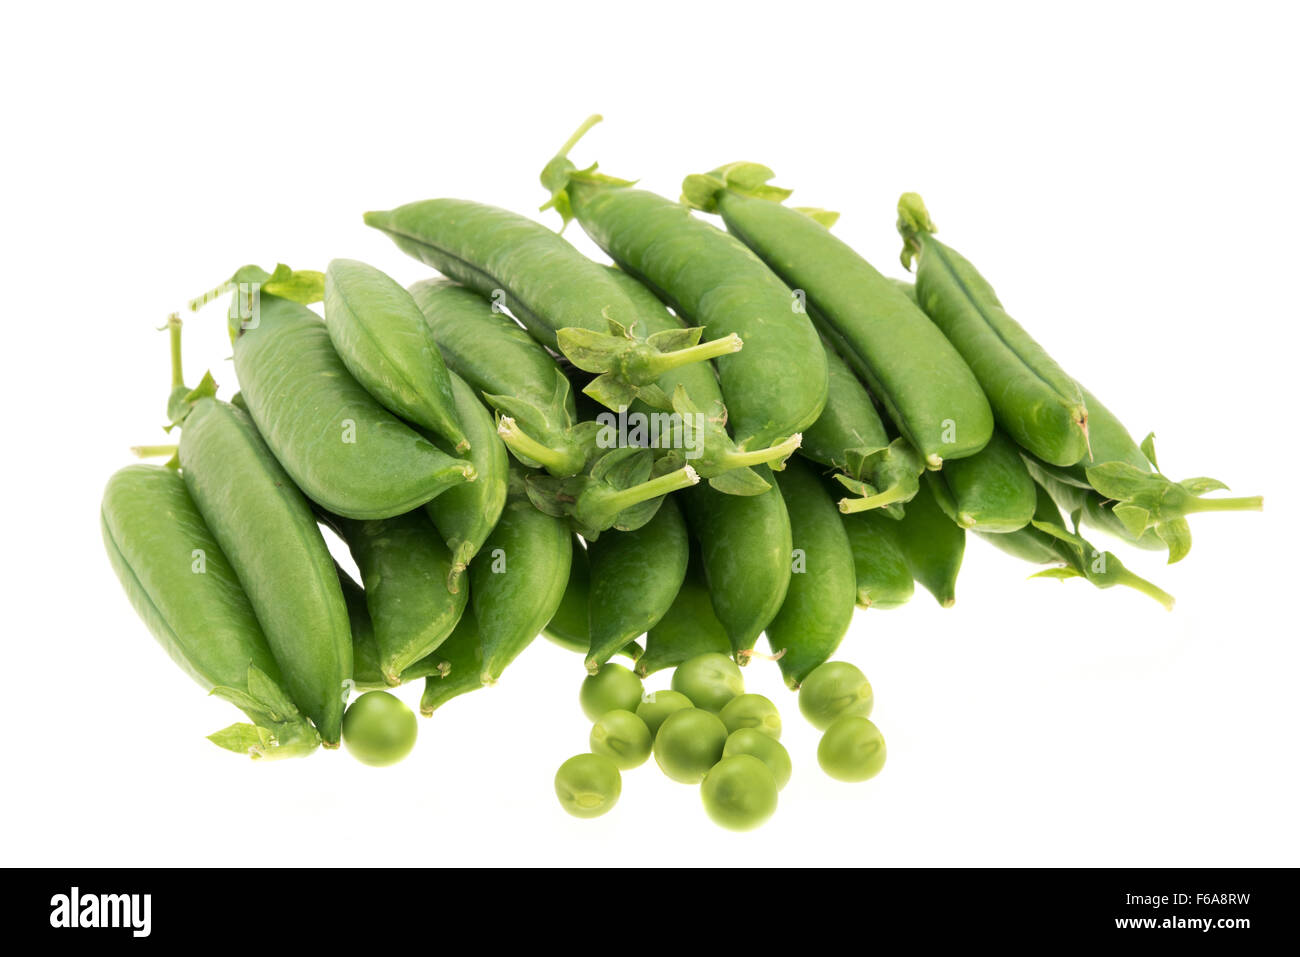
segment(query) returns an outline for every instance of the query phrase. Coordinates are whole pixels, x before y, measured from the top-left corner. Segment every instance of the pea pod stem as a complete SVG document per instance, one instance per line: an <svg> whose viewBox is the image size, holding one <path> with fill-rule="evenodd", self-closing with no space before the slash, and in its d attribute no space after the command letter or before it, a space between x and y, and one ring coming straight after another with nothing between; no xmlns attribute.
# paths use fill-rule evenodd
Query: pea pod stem
<svg viewBox="0 0 1300 957"><path fill-rule="evenodd" d="M691 465L687 465L673 471L625 489L607 490L601 496L600 510L613 515L641 503L697 484L701 478Z"/></svg>
<svg viewBox="0 0 1300 957"><path fill-rule="evenodd" d="M795 433L786 439L774 445L753 450L728 452L724 460L726 465L730 468L748 467L770 463L772 468L779 470L783 462L801 446L803 433Z"/></svg>
<svg viewBox="0 0 1300 957"><path fill-rule="evenodd" d="M846 497L839 500L838 505L839 511L844 514L850 514L877 509L899 502L909 501L915 494L916 490L914 486L910 488L901 483L885 490L872 495L865 495L855 498Z"/></svg>
<svg viewBox="0 0 1300 957"><path fill-rule="evenodd" d="M1245 511L1262 511L1263 501L1263 496L1247 496L1249 497L1209 498L1195 498L1184 506L1184 512Z"/></svg>
<svg viewBox="0 0 1300 957"><path fill-rule="evenodd" d="M583 466L585 459L577 450L567 452L554 449L538 441L526 433L511 416L502 416L498 425L498 433L507 446L518 455L537 462L550 473L561 476L576 474Z"/></svg>
<svg viewBox="0 0 1300 957"><path fill-rule="evenodd" d="M738 352L743 348L743 341L739 335L733 333L720 338L670 352L654 354L646 357L646 364L651 376L655 379L674 369L697 362L708 361Z"/></svg>
<svg viewBox="0 0 1300 957"><path fill-rule="evenodd" d="M132 454L139 458L152 458L169 457L175 455L178 450L178 446L173 444L171 445L153 445L133 446L130 450Z"/></svg>

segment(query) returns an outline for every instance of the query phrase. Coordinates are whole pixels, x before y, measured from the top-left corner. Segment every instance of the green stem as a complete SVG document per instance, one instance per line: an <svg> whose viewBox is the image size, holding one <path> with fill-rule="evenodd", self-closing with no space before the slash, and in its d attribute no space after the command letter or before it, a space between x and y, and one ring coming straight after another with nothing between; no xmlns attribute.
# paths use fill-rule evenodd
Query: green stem
<svg viewBox="0 0 1300 957"><path fill-rule="evenodd" d="M734 333L718 339L650 357L647 363L651 373L656 379L671 370L693 363L706 361L740 351L744 344L739 336Z"/></svg>
<svg viewBox="0 0 1300 957"><path fill-rule="evenodd" d="M590 129L603 120L603 117L599 114L591 114L579 127L563 145L557 153L555 157L565 157Z"/></svg>
<svg viewBox="0 0 1300 957"><path fill-rule="evenodd" d="M1157 601L1168 611L1172 611L1176 600L1169 594L1150 582L1124 568L1116 578L1116 583L1133 589Z"/></svg>
<svg viewBox="0 0 1300 957"><path fill-rule="evenodd" d="M838 506L841 513L849 514L876 509L895 503L909 500L915 490L900 484L896 485L875 495L856 498L844 498L838 501Z"/></svg>
<svg viewBox="0 0 1300 957"><path fill-rule="evenodd" d="M188 302L188 309L192 312L197 312L210 302L230 292L236 287L232 279L227 281L195 298Z"/></svg>
<svg viewBox="0 0 1300 957"><path fill-rule="evenodd" d="M1217 511L1262 511L1263 496L1251 496L1249 497L1215 498L1196 498L1183 509L1186 513Z"/></svg>
<svg viewBox="0 0 1300 957"><path fill-rule="evenodd" d="M550 472L558 476L575 475L582 468L583 460L574 461L576 455L555 450L526 434L512 417L503 416L498 426L498 433L507 446L520 455L539 463Z"/></svg>
<svg viewBox="0 0 1300 957"><path fill-rule="evenodd" d="M184 385L184 379L182 362L181 331L182 324L179 314L173 312L168 318L166 327L169 333L172 381L171 385L173 389Z"/></svg>
<svg viewBox="0 0 1300 957"><path fill-rule="evenodd" d="M131 447L130 451L136 456L140 458L150 458L169 457L176 454L178 450L178 445L149 445Z"/></svg>
<svg viewBox="0 0 1300 957"><path fill-rule="evenodd" d="M800 447L802 440L802 433L795 433L777 445L754 450L730 452L724 458L725 464L731 468L740 468L778 461L784 461Z"/></svg>
<svg viewBox="0 0 1300 957"><path fill-rule="evenodd" d="M693 467L688 465L681 468L626 489L608 490L600 506L611 515L616 515L626 509L641 503L699 483L699 476Z"/></svg>

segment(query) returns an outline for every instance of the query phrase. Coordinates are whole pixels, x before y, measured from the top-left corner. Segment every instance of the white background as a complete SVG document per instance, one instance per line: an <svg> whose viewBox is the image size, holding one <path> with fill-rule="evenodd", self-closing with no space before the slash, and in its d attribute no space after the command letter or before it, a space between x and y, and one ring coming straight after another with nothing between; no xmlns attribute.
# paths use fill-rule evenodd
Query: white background
<svg viewBox="0 0 1300 957"><path fill-rule="evenodd" d="M5 724L0 856L11 864L377 864L1296 865L1298 861L1295 566L1297 243L1295 13L1285 5L1093 4L1067 15L1042 5L845 4L397 5L18 5L5 14L3 208L5 315ZM359 220L362 211L438 195L472 198L529 213L545 198L535 177L552 152L591 111L607 115L573 157L675 197L682 176L740 158L768 163L800 203L842 210L837 232L880 268L899 276L893 206L901 190L921 191L942 233L993 281L1013 315L1140 434L1156 429L1163 468L1174 477L1209 474L1268 499L1265 514L1197 516L1191 557L1170 569L1145 552L1124 558L1179 597L1172 615L1139 595L1024 579L1030 569L972 539L954 609L942 611L923 592L904 610L860 614L841 651L871 676L890 761L874 782L848 786L828 780L815 765L816 738L769 664L749 668L748 683L782 705L796 774L766 828L741 836L714 828L693 789L668 782L652 764L625 775L621 805L596 822L567 818L550 791L554 768L585 747L588 726L576 703L580 659L539 641L494 689L460 699L421 725L417 752L395 769L369 770L341 752L261 765L215 749L202 736L240 717L177 672L133 614L103 555L96 514L102 485L133 444L163 441L167 313L247 262L321 268L336 255L370 260L406 283L427 273ZM234 387L220 308L187 325L187 369Z"/></svg>

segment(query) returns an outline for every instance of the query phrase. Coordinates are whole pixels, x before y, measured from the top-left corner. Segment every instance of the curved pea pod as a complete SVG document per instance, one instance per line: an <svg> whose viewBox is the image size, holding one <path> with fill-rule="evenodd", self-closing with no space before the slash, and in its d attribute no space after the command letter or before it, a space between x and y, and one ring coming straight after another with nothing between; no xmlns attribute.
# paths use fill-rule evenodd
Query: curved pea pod
<svg viewBox="0 0 1300 957"><path fill-rule="evenodd" d="M334 348L324 324L310 309L296 302L262 293L253 319L244 324L234 343L234 361L243 400L266 443L303 493L329 511L353 519L385 518L409 512L451 487L476 477L471 463L449 456L383 407L353 378Z"/></svg>
<svg viewBox="0 0 1300 957"><path fill-rule="evenodd" d="M767 185L773 171L756 163L734 163L706 174L689 176L683 184L683 200L696 208L720 214L729 232L751 249L792 288L803 294L809 315L871 389L899 431L932 469L946 461L975 453L987 442L993 426L993 412L968 364L922 311L888 279L828 230L839 214L782 206L790 191Z"/></svg>
<svg viewBox="0 0 1300 957"><path fill-rule="evenodd" d="M690 530L700 547L703 568L716 615L729 636L732 653L746 663L755 641L780 610L790 583L792 542L789 515L779 489L774 487L761 494L750 496L725 495L703 485L681 496ZM759 469L765 480L772 480L770 471Z"/></svg>
<svg viewBox="0 0 1300 957"><path fill-rule="evenodd" d="M566 219L576 218L586 233L627 272L639 279L687 321L703 326L705 341L725 340L733 335L743 341L744 349L717 364L734 438L742 451L773 445L814 424L825 403L827 387L824 354L816 332L791 290L752 252L732 236L693 216L685 206L589 169L579 171L567 157L568 151L599 117L591 117L548 164L541 177L553 207Z"/></svg>
<svg viewBox="0 0 1300 957"><path fill-rule="evenodd" d="M914 593L914 580L898 540L899 522L878 512L844 514L843 521L853 555L857 588L857 604L865 608L892 609L907 603Z"/></svg>
<svg viewBox="0 0 1300 957"><path fill-rule="evenodd" d="M484 687L482 677L484 653L477 622L471 608L467 608L453 632L432 656L437 665L427 677L420 704L421 715L427 717L448 701L461 695Z"/></svg>
<svg viewBox="0 0 1300 957"><path fill-rule="evenodd" d="M832 655L846 633L854 611L857 593L853 550L836 505L812 469L801 462L793 462L775 477L789 515L793 546L790 583L782 607L766 629L767 638L788 687L797 689L807 675Z"/></svg>
<svg viewBox="0 0 1300 957"><path fill-rule="evenodd" d="M1174 598L1153 584L1128 570L1113 553L1098 550L1076 533L1067 530L1057 507L1048 491L1040 486L1038 490L1038 503L1033 522L1020 530L1001 534L980 533L983 538L1008 554L1037 564L1060 563L1057 567L1046 569L1031 576L1056 579L1083 578L1100 589L1121 585L1140 591L1170 611L1174 604Z"/></svg>
<svg viewBox="0 0 1300 957"><path fill-rule="evenodd" d="M943 607L951 607L955 602L955 586L964 553L966 531L946 516L936 501L929 483L923 482L918 493L907 506L896 533L898 544L913 578L930 592Z"/></svg>
<svg viewBox="0 0 1300 957"><path fill-rule="evenodd" d="M425 510L452 553L452 562L447 581L447 588L454 593L460 590L462 576L472 559L495 526L507 499L509 463L505 445L497 434L493 417L477 398L473 389L462 378L450 373L458 417L471 444L469 456L477 477L475 481L452 487L425 505Z"/></svg>
<svg viewBox="0 0 1300 957"><path fill-rule="evenodd" d="M589 621L590 579L590 569L587 551L580 538L574 534L569 578L560 603L550 621L542 631L543 636L557 645L570 651L586 655L591 643L591 634ZM618 652L635 662L644 652L637 642L631 641Z"/></svg>
<svg viewBox="0 0 1300 957"><path fill-rule="evenodd" d="M728 633L715 614L698 548L692 550L685 578L669 609L647 634L645 652L637 659L635 671L643 677L661 670L674 667L695 656L711 652L730 655L732 651Z"/></svg>
<svg viewBox="0 0 1300 957"><path fill-rule="evenodd" d="M479 677L485 685L497 681L504 670L544 628L558 608L567 586L572 558L572 536L563 521L535 509L521 492L517 491L510 498L497 525L470 568L471 599L484 651Z"/></svg>
<svg viewBox="0 0 1300 957"><path fill-rule="evenodd" d="M591 637L586 662L588 672L596 673L612 655L654 626L669 609L684 579L689 558L689 540L685 522L677 505L667 498L651 520L636 530L603 535L590 543L588 553L591 569L591 589L589 601L589 624Z"/></svg>
<svg viewBox="0 0 1300 957"><path fill-rule="evenodd" d="M400 684L403 671L433 651L448 637L465 609L467 598L463 590L452 593L447 584L453 561L452 555L423 511L418 510L402 516L376 521L335 520L334 525L348 546L360 572L366 600L380 654L380 672L389 686Z"/></svg>
<svg viewBox="0 0 1300 957"><path fill-rule="evenodd" d="M319 736L281 687L283 678L240 580L174 469L137 464L117 471L106 485L101 506L101 530L109 559L135 610L173 661L203 688L230 701L245 712L254 724L233 726L210 737L218 745L262 759L305 755L319 746Z"/></svg>
<svg viewBox="0 0 1300 957"><path fill-rule="evenodd" d="M974 455L945 463L943 470L927 474L935 500L947 516L962 528L994 533L1014 531L1027 525L1033 517L1037 499L1036 487L1017 447L1001 431L996 431L987 446Z"/></svg>
<svg viewBox="0 0 1300 957"><path fill-rule="evenodd" d="M1088 410L1079 387L1003 307L990 285L963 256L934 238L935 228L918 194L906 193L898 200L898 229L904 240L903 265L908 268L916 258L916 294L923 309L966 361L988 398L998 425L1021 446L1048 463L1068 467L1088 455Z"/></svg>
<svg viewBox="0 0 1300 957"><path fill-rule="evenodd" d="M357 691L385 690L391 686L383 674L379 647L363 589L343 569L338 568L338 576L347 607L352 638L353 658L352 686ZM445 663L435 652L406 668L401 675L401 684L438 673Z"/></svg>

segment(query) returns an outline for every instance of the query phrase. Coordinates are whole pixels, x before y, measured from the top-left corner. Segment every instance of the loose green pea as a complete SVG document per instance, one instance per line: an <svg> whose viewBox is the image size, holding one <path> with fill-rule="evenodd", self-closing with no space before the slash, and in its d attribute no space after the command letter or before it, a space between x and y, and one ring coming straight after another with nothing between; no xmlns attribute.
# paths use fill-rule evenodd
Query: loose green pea
<svg viewBox="0 0 1300 957"><path fill-rule="evenodd" d="M721 653L712 652L699 655L684 662L675 669L671 682L672 689L685 695L699 708L716 714L732 699L744 693L744 682L739 668L733 660Z"/></svg>
<svg viewBox="0 0 1300 957"><path fill-rule="evenodd" d="M886 761L886 745L881 733L874 723L865 717L850 714L838 718L826 731L818 747L818 761L824 771L830 776L840 781L857 782L868 780L880 771Z"/></svg>
<svg viewBox="0 0 1300 957"><path fill-rule="evenodd" d="M606 663L597 674L588 676L582 683L579 697L582 708L587 717L594 722L610 711L621 710L634 712L642 699L643 687L641 680L631 671L625 667L614 663Z"/></svg>
<svg viewBox="0 0 1300 957"><path fill-rule="evenodd" d="M742 728L752 728L779 740L782 730L782 722L778 711L774 703L763 695L747 693L735 697L724 706L718 714L730 734Z"/></svg>
<svg viewBox="0 0 1300 957"><path fill-rule="evenodd" d="M771 772L776 782L778 790L782 790L789 782L792 772L791 760L787 750L779 741L755 728L742 728L731 733L728 737L724 747L723 755L724 759L739 755L749 755L762 761Z"/></svg>
<svg viewBox="0 0 1300 957"><path fill-rule="evenodd" d="M874 702L872 689L867 679L860 669L848 662L832 661L817 667L804 681L799 690L799 707L806 719L818 729L824 731L838 718L844 715L870 716Z"/></svg>
<svg viewBox="0 0 1300 957"><path fill-rule="evenodd" d="M751 755L741 754L724 759L709 771L702 784L701 793L704 806L711 819L720 826L739 831L752 830L762 825L776 810L778 788L773 775L765 763Z"/></svg>
<svg viewBox="0 0 1300 957"><path fill-rule="evenodd" d="M679 692L667 689L646 694L638 705L635 713L647 726L653 739L657 734L659 729L668 716L677 711L693 708L693 703L687 696Z"/></svg>
<svg viewBox="0 0 1300 957"><path fill-rule="evenodd" d="M557 771L554 782L556 794L563 808L571 815L581 818L594 818L606 813L616 804L621 793L621 776L618 768L610 758L599 754L579 754L565 761Z"/></svg>
<svg viewBox="0 0 1300 957"><path fill-rule="evenodd" d="M652 735L645 722L634 713L624 710L613 710L602 716L594 725L590 735L590 745L593 752L610 758L620 770L629 770L643 764L649 757L652 746Z"/></svg>
<svg viewBox="0 0 1300 957"><path fill-rule="evenodd" d="M371 691L362 695L347 708L342 721L342 733L345 746L352 755L363 763L378 767L394 764L406 757L414 747L418 729L414 712L395 696L383 691Z"/></svg>
<svg viewBox="0 0 1300 957"><path fill-rule="evenodd" d="M667 776L681 783L692 784L699 783L710 769L721 759L727 736L726 728L716 714L695 707L670 714L661 725L654 741L653 751L656 761Z"/></svg>

